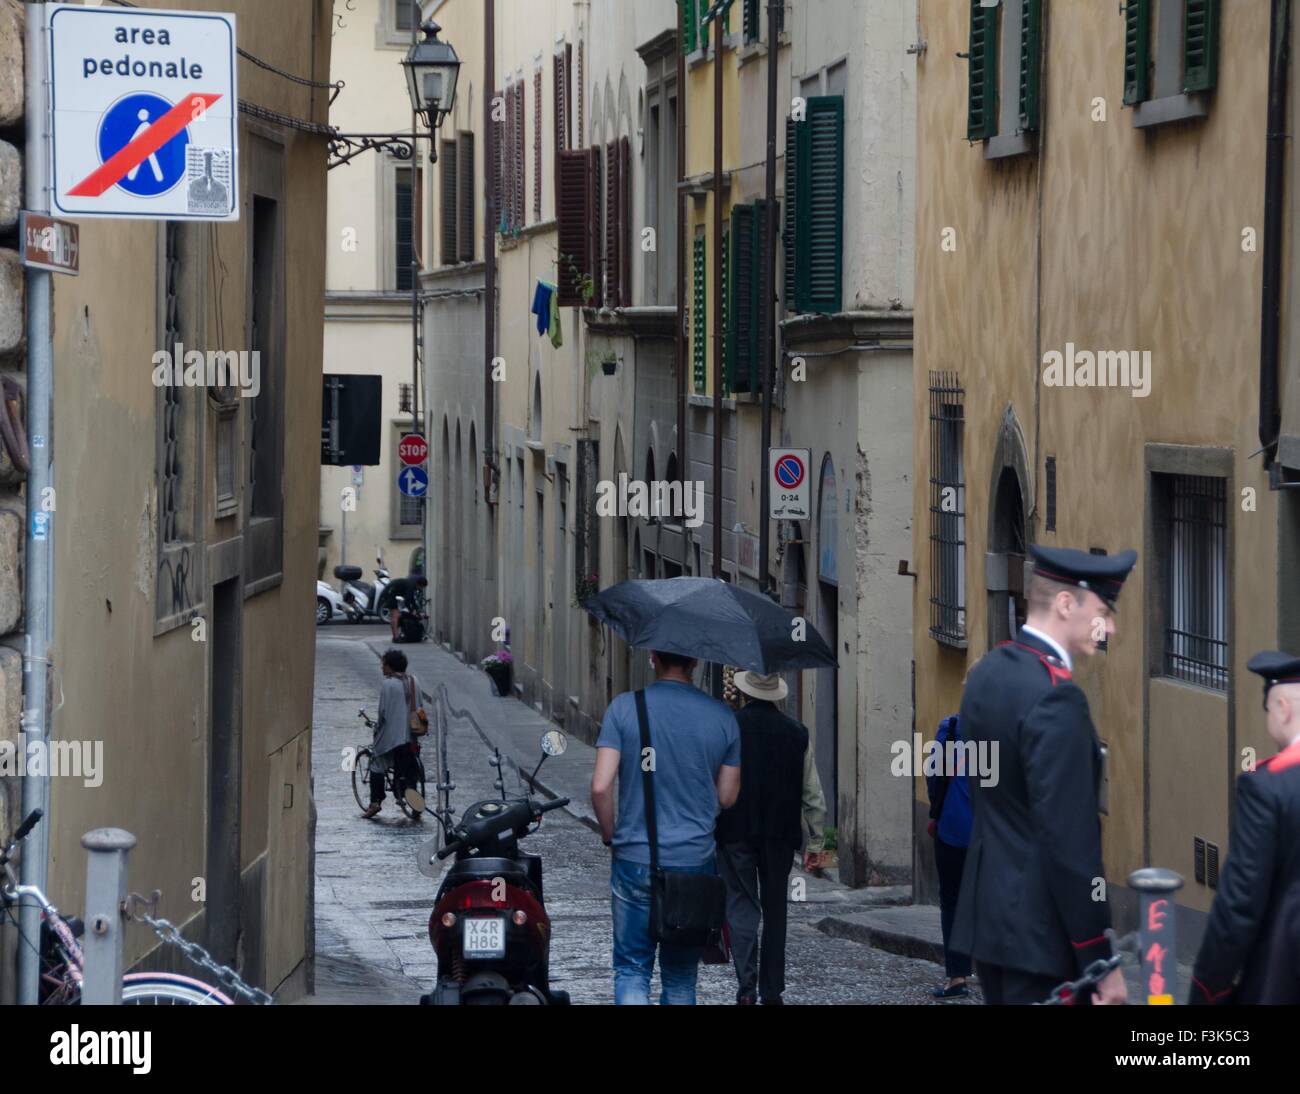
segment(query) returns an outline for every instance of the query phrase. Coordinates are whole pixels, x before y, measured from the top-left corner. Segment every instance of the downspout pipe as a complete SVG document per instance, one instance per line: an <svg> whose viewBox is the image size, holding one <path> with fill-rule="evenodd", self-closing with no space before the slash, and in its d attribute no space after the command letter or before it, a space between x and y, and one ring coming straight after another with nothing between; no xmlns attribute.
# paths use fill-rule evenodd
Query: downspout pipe
<svg viewBox="0 0 1300 1094"><path fill-rule="evenodd" d="M495 236L499 213L496 207L493 174L497 156L496 135L493 119L493 99L497 92L495 81L495 0L486 0L484 28L484 90L483 97L485 214L484 221L484 367L483 438L482 447L484 500L490 502L494 475L496 471L494 383L492 376L492 363L496 353L496 251Z"/></svg>
<svg viewBox="0 0 1300 1094"><path fill-rule="evenodd" d="M1264 468L1270 470L1276 457L1281 423L1279 370L1280 316L1282 284L1283 214L1286 150L1287 146L1286 113L1290 0L1273 0L1270 30L1264 210L1263 271L1261 310L1261 332L1259 378L1259 414L1258 433L1265 459Z"/></svg>
<svg viewBox="0 0 1300 1094"><path fill-rule="evenodd" d="M26 482L27 520L25 547L25 620L22 731L27 746L36 741L46 748L50 737L49 674L53 633L55 513L43 508L54 487L52 439L52 273L29 267L26 271L27 328L27 435L30 448L30 468ZM47 175L49 128L47 85L48 54L45 30L48 13L44 3L26 5L25 57L26 145L26 209L49 214L49 182ZM24 842L20 866L20 883L48 890L49 837L51 829L49 774L24 773L21 791L23 817L40 808L46 815ZM18 1003L34 1006L38 1001L39 956L28 944L18 945ZM39 939L41 910L29 900L19 907L19 924L23 938Z"/></svg>
<svg viewBox="0 0 1300 1094"><path fill-rule="evenodd" d="M770 508L771 474L769 470L775 373L775 326L776 294L775 277L776 255L776 158L777 104L779 52L778 29L778 0L768 0L766 145L763 260L761 289L766 308L760 308L759 318L763 321L761 336L760 365L762 407L760 453L761 484L758 523L760 532L759 555L759 586L761 592L770 592Z"/></svg>

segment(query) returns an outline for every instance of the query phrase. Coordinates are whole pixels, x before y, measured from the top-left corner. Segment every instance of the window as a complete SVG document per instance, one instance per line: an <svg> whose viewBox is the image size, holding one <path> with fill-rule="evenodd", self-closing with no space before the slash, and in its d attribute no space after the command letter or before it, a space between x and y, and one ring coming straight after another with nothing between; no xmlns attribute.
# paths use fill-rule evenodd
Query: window
<svg viewBox="0 0 1300 1094"><path fill-rule="evenodd" d="M1227 494L1225 477L1158 473L1152 475L1153 501L1158 555L1163 574L1159 596L1163 638L1163 658L1158 673L1215 690L1226 691L1228 672L1227 611Z"/></svg>
<svg viewBox="0 0 1300 1094"><path fill-rule="evenodd" d="M1205 115L1209 108L1202 93L1211 91L1216 86L1219 43L1219 0L1128 0L1123 7L1124 31L1123 104L1134 107L1133 124L1140 127Z"/></svg>
<svg viewBox="0 0 1300 1094"><path fill-rule="evenodd" d="M553 58L553 98L555 142L557 153L569 149L571 145L572 116L569 73L571 66L572 46L565 42L562 46L558 46Z"/></svg>
<svg viewBox="0 0 1300 1094"><path fill-rule="evenodd" d="M191 515L184 510L182 468L188 461L188 453L181 453L183 441L184 386L177 384L167 384L161 387L161 401L158 425L160 433L159 494L160 540L165 545L192 538ZM183 354L184 334L181 321L181 243L182 225L173 221L164 224L164 250L162 276L164 323L163 349L171 356L174 367L182 365L184 360L177 360L178 353Z"/></svg>
<svg viewBox="0 0 1300 1094"><path fill-rule="evenodd" d="M705 24L704 19L713 5L713 0L679 0L681 15L682 48L687 55L698 49L708 49L711 24ZM730 6L723 17L723 31L730 32Z"/></svg>
<svg viewBox="0 0 1300 1094"><path fill-rule="evenodd" d="M534 150L533 211L534 220L540 222L542 218L543 133L542 100L542 71L539 60L534 73L534 123L533 132Z"/></svg>
<svg viewBox="0 0 1300 1094"><path fill-rule="evenodd" d="M726 352L730 391L758 393L762 388L763 333L771 325L771 309L764 293L763 276L766 229L763 200L749 204L732 206L729 237L736 242L729 255L730 269L727 293Z"/></svg>
<svg viewBox="0 0 1300 1094"><path fill-rule="evenodd" d="M1042 0L1004 0L995 6L986 6L979 0L970 0L970 31L968 55L968 105L967 140L985 142L984 156L989 159L1031 152L1035 146L1031 135L1038 130L1042 55Z"/></svg>
<svg viewBox="0 0 1300 1094"><path fill-rule="evenodd" d="M831 314L841 310L842 288L843 158L844 100L841 95L807 97L803 119L786 118L784 254L785 258L784 290L786 311Z"/></svg>
<svg viewBox="0 0 1300 1094"><path fill-rule="evenodd" d="M440 196L440 235L439 260L443 266L473 260L475 251L475 188L474 133L462 130L452 139L443 139L438 159Z"/></svg>
<svg viewBox="0 0 1300 1094"><path fill-rule="evenodd" d="M395 19L396 29L408 33L420 25L420 7L419 0L394 0L395 6Z"/></svg>
<svg viewBox="0 0 1300 1094"><path fill-rule="evenodd" d="M646 66L644 141L641 147L644 164L643 226L654 229L655 245L650 251L638 248L643 272L643 301L652 305L676 305L677 224L679 211L677 141L676 36L667 32L642 49L641 56Z"/></svg>
<svg viewBox="0 0 1300 1094"><path fill-rule="evenodd" d="M526 225L525 154L525 105L523 80L519 79L507 86L505 93L505 112L504 141L500 156L502 174L503 202L499 210L499 231L503 233L518 233Z"/></svg>
<svg viewBox="0 0 1300 1094"><path fill-rule="evenodd" d="M605 151L605 247L604 255L605 279L604 305L612 308L627 307L631 305L630 245L630 201L631 179L630 144L627 136L607 143Z"/></svg>
<svg viewBox="0 0 1300 1094"><path fill-rule="evenodd" d="M691 341L693 386L696 393L705 393L707 377L707 304L706 238L702 231L696 234L693 243L692 272L692 306L689 316Z"/></svg>
<svg viewBox="0 0 1300 1094"><path fill-rule="evenodd" d="M765 37L767 25L767 9L769 0L743 0L743 39L746 44L759 41ZM776 14L778 35L784 30L784 4L776 0Z"/></svg>
<svg viewBox="0 0 1300 1094"><path fill-rule="evenodd" d="M598 226L600 183L600 162L597 148L562 150L557 160L557 230L559 306L583 306L588 303L598 277L600 256Z"/></svg>
<svg viewBox="0 0 1300 1094"><path fill-rule="evenodd" d="M379 15L375 27L375 45L380 48L393 49L409 49L414 34L421 25L421 8L419 0L378 0Z"/></svg>
<svg viewBox="0 0 1300 1094"><path fill-rule="evenodd" d="M963 456L964 392L955 373L932 371L929 376L930 428L930 558L931 567L930 634L939 642L961 647L966 644L964 515L965 495Z"/></svg>
<svg viewBox="0 0 1300 1094"><path fill-rule="evenodd" d="M395 286L398 291L410 292L414 281L413 265L415 254L415 231L416 223L414 169L408 166L398 166L394 172L394 232Z"/></svg>

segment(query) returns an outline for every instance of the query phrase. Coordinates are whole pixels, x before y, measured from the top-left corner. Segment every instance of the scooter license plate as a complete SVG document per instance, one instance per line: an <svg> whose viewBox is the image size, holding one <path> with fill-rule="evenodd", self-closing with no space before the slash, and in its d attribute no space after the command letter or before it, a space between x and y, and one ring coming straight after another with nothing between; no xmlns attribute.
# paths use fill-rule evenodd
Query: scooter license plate
<svg viewBox="0 0 1300 1094"><path fill-rule="evenodd" d="M464 920L463 941L463 956L468 959L482 959L503 957L505 953L505 921L503 917L469 917Z"/></svg>

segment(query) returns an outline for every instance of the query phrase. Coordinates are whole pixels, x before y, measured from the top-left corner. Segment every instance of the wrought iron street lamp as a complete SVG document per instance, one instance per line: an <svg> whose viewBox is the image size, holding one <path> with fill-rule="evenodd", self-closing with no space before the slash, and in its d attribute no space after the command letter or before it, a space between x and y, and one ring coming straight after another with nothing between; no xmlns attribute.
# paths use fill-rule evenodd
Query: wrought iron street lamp
<svg viewBox="0 0 1300 1094"><path fill-rule="evenodd" d="M430 19L422 25L423 39L412 46L402 63L406 71L409 92L413 108L422 118L429 131L436 131L453 107L461 62L452 46L438 38L440 26Z"/></svg>

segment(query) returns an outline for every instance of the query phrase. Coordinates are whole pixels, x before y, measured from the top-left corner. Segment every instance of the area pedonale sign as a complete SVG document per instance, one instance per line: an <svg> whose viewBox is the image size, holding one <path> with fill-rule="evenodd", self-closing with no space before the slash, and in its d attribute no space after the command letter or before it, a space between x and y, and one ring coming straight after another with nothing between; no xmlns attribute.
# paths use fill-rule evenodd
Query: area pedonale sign
<svg viewBox="0 0 1300 1094"><path fill-rule="evenodd" d="M52 130L50 161L53 212L70 216L179 220L237 220L239 216L237 154L236 31L234 14L57 4L45 6Z"/></svg>

